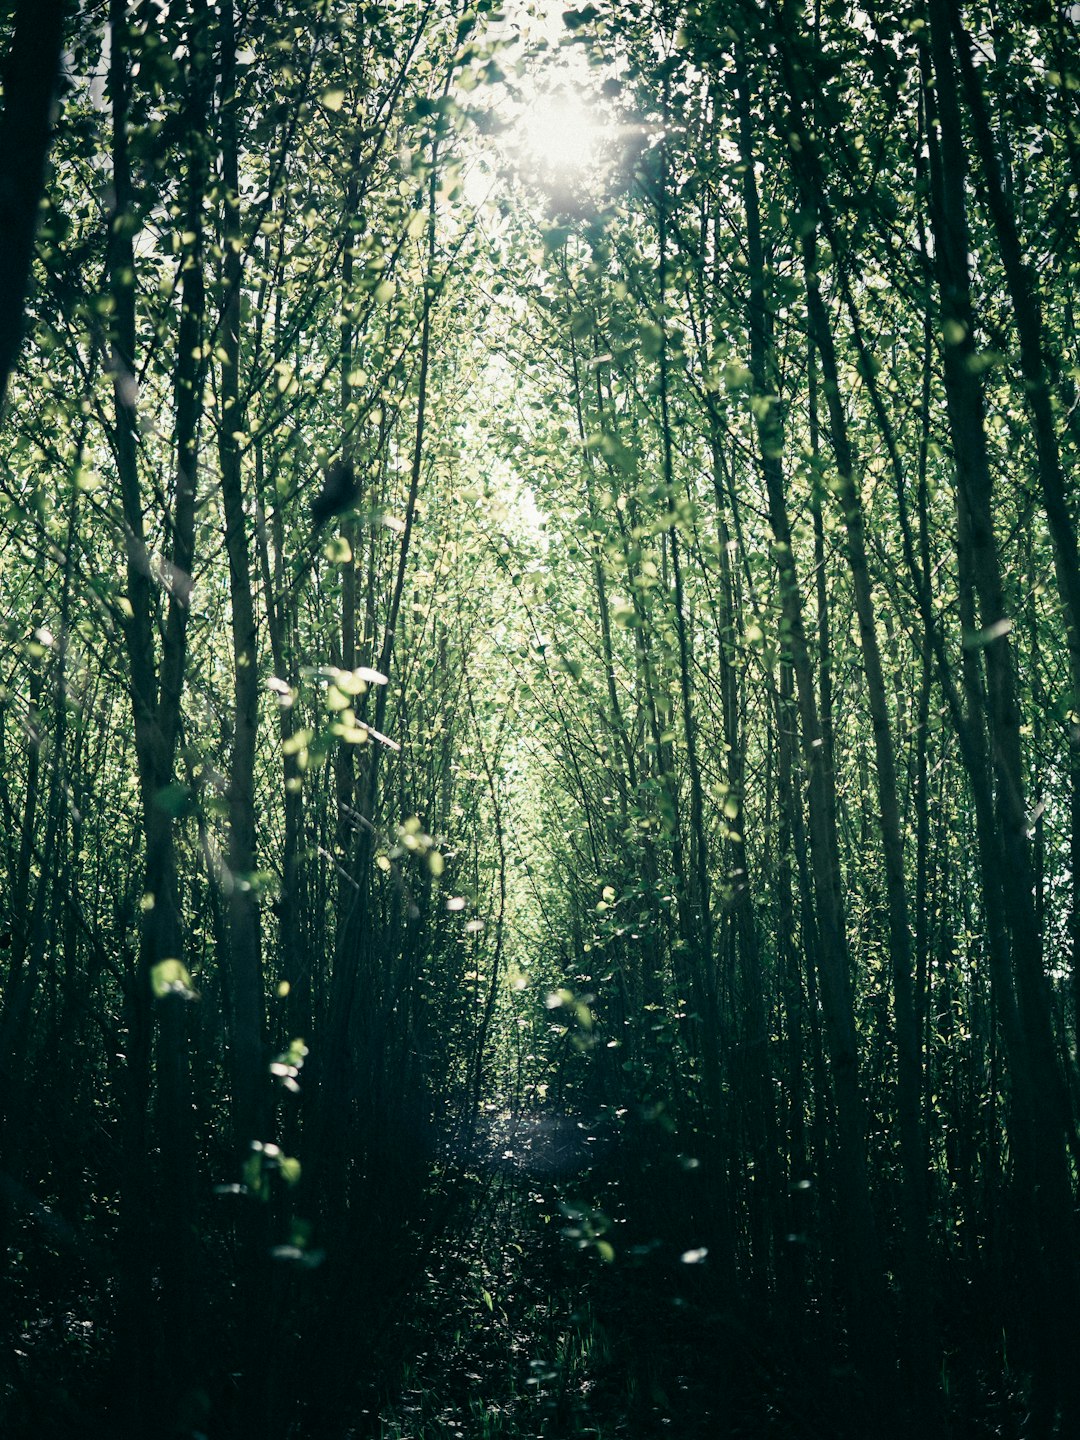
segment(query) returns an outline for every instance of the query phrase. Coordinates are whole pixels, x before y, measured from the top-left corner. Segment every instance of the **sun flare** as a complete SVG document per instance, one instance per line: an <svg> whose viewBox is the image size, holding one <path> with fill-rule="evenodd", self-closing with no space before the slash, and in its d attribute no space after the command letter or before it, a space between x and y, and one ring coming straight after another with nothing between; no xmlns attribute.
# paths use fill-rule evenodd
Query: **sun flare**
<svg viewBox="0 0 1080 1440"><path fill-rule="evenodd" d="M597 163L603 131L590 107L571 94L557 93L538 98L528 109L522 119L523 148L534 164L540 169L565 175L585 172Z"/></svg>

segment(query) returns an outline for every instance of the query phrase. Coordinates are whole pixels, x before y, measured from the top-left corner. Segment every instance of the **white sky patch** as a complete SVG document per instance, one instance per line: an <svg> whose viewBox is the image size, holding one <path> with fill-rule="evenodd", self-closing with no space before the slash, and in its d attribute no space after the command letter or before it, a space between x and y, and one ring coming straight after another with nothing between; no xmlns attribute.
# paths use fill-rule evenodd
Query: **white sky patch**
<svg viewBox="0 0 1080 1440"><path fill-rule="evenodd" d="M493 122L487 135L472 137L462 178L465 200L478 211L515 189L514 176L560 195L570 193L580 198L603 192L630 131L618 123L609 88L622 67L613 55L604 66L597 65L595 55L562 21L568 0L506 0L496 18L486 23L482 32L508 77L504 85L472 90L472 103L487 110Z"/></svg>
<svg viewBox="0 0 1080 1440"><path fill-rule="evenodd" d="M525 110L520 120L521 147L526 157L538 169L566 175L586 172L598 162L606 127L601 123L596 108L577 95L561 90L537 97Z"/></svg>

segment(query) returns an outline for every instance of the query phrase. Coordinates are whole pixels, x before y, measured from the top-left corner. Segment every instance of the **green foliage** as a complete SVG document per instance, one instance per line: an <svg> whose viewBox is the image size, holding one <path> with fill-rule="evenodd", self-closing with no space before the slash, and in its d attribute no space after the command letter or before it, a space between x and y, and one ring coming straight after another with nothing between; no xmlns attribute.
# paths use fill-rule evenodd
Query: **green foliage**
<svg viewBox="0 0 1080 1440"><path fill-rule="evenodd" d="M172 996L190 1000L197 998L192 986L191 978L186 968L180 960L172 958L159 961L151 969L151 985L154 996L159 1000Z"/></svg>

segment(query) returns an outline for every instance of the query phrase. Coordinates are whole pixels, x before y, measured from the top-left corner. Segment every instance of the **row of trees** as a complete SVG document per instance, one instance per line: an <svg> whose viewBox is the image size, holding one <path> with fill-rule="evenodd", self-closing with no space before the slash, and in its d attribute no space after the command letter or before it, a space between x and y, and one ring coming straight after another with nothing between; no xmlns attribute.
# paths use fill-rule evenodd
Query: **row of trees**
<svg viewBox="0 0 1080 1440"><path fill-rule="evenodd" d="M455 317L476 239L446 209L457 184L447 91L489 62L453 6L302 7L109 2L72 8L23 367L10 392L3 441L5 639L0 796L4 814L3 1214L6 1389L30 1434L99 1412L132 1436L219 1427L216 1433L275 1433L303 1413L330 1427L394 1353L381 1306L410 1287L434 1239L455 1223L459 1197L431 1181L435 1159L469 1143L485 1074L499 944L498 855L489 842L494 759L477 718L489 597L454 538L461 444L453 419L472 361L455 349ZM46 1383L59 1362L66 1387Z"/></svg>
<svg viewBox="0 0 1080 1440"><path fill-rule="evenodd" d="M616 74L638 117L634 188L603 205L563 200L547 231L543 274L517 282L531 296L532 382L550 396L552 366L562 377L562 408L524 416L506 451L550 505L549 534L523 584L550 674L533 691L565 793L550 819L550 888L564 893L567 987L590 994L597 1027L581 1084L625 1131L614 1210L633 1227L680 1211L679 1153L706 1170L695 1218L721 1295L747 1291L803 1342L843 1327L879 1433L901 1409L904 1434L945 1426L943 1376L999 1372L1004 1344L1031 1376L1031 1434L1078 1413L1070 1311L1076 1283L1078 735L1076 515L1066 478L1075 462L1076 369L1069 292L1075 267L1077 29L1067 15L939 4L902 11L702 4L685 11L590 7L565 17L580 45L620 50ZM661 1104L664 1143L647 1138Z"/></svg>

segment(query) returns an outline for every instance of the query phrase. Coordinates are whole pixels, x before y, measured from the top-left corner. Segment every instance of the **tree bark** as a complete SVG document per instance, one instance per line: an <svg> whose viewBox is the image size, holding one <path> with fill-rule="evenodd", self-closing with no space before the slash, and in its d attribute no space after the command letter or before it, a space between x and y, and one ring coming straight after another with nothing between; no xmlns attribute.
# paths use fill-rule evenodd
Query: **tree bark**
<svg viewBox="0 0 1080 1440"><path fill-rule="evenodd" d="M837 1118L834 1157L837 1197L845 1237L843 1275L853 1347L865 1378L867 1398L882 1425L891 1424L889 1407L895 1384L881 1339L890 1331L879 1238L872 1208L864 1153L865 1107L860 1081L836 820L835 788L830 756L822 735L787 506L782 465L783 427L779 397L775 392L755 156L751 93L744 47L740 41L736 54L737 105L750 289L748 312L754 413L778 574L785 646L795 677L804 759L809 779L810 848L820 941L821 987Z"/></svg>
<svg viewBox="0 0 1080 1440"><path fill-rule="evenodd" d="M65 0L20 0L16 11L14 37L3 71L4 108L0 121L0 413L2 417L9 378L16 365L22 341L25 301L29 281L52 122L52 111L59 79Z"/></svg>
<svg viewBox="0 0 1080 1440"><path fill-rule="evenodd" d="M969 656L981 655L985 686L983 702L989 734L1003 917L1007 929L1021 1025L1012 1036L1011 1065L1029 1069L1037 1100L1032 1117L1035 1173L1029 1177L1034 1206L1029 1254L1037 1280L1033 1318L1041 1333L1036 1343L1032 1433L1049 1433L1056 1404L1064 1404L1073 1420L1080 1414L1076 1372L1063 1346L1076 1275L1076 1226L1065 1142L1071 1123L1056 1054L1047 983L1033 901L1034 879L1028 836L1020 713L999 556L993 522L993 482L986 437L982 383L975 364L975 318L969 282L970 244L965 199L967 175L952 49L953 27L950 0L929 0L929 41L937 130L930 124L931 210L943 333L944 381L955 460L959 533L967 554L978 611L977 624L964 639ZM1046 1250L1050 1235L1056 1237L1053 1261Z"/></svg>
<svg viewBox="0 0 1080 1440"><path fill-rule="evenodd" d="M926 1150L921 1119L921 1080L912 975L910 923L894 745L866 545L866 521L855 457L843 405L835 347L817 270L815 230L810 229L803 236L804 264L811 332L820 357L838 479L837 496L845 528L847 556L853 584L873 734L881 843L885 874L897 1060L896 1087L903 1183L901 1208L905 1250L904 1314L907 1357L920 1429L937 1428L934 1343L931 1316L927 1223Z"/></svg>

